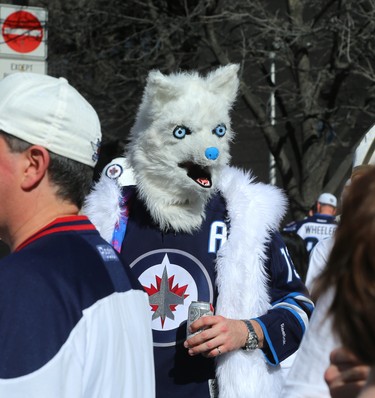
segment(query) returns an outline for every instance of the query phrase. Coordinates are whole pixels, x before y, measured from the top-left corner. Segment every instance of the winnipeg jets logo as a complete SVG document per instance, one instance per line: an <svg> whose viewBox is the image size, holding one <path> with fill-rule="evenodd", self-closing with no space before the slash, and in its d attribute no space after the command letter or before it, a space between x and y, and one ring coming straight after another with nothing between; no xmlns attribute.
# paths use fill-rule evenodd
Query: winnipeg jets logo
<svg viewBox="0 0 375 398"><path fill-rule="evenodd" d="M117 164L113 164L112 166L108 167L108 168L105 173L108 178L112 179L116 179L123 174L123 169L121 165Z"/></svg>
<svg viewBox="0 0 375 398"><path fill-rule="evenodd" d="M170 260L170 255L164 253L161 262L152 266L144 272L139 278L144 290L149 294L149 302L152 314L152 326L154 330L162 331L166 331L174 329L187 319L187 310L191 300L197 300L197 289L196 284L190 273L189 273L182 267Z"/></svg>
<svg viewBox="0 0 375 398"><path fill-rule="evenodd" d="M186 285L181 287L177 284L173 286L174 276L168 277L167 269L165 265L162 277L156 276L156 286L152 285L149 287L143 286L149 296L149 302L154 312L152 319L160 318L162 327L164 326L165 320L167 318L174 320L175 318L173 312L175 312L177 305L181 305L184 304L184 299L189 296L184 294L188 286ZM164 258L168 260L167 256Z"/></svg>
<svg viewBox="0 0 375 398"><path fill-rule="evenodd" d="M155 346L168 346L176 344L176 341L185 339L186 323L189 304L193 301L213 301L213 287L211 279L202 263L195 257L181 250L169 249L161 249L146 253L133 262L130 266L139 280L149 297L150 311Z"/></svg>

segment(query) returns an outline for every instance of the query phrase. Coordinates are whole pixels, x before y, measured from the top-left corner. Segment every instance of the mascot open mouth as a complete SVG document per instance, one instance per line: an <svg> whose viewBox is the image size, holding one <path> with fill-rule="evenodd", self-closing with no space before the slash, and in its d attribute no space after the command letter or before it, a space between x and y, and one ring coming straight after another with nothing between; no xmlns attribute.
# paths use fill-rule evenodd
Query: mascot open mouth
<svg viewBox="0 0 375 398"><path fill-rule="evenodd" d="M178 166L187 170L187 175L194 181L201 186L205 188L211 188L212 184L211 175L208 169L209 168L204 168L198 165L191 162L182 162L184 163L179 163Z"/></svg>

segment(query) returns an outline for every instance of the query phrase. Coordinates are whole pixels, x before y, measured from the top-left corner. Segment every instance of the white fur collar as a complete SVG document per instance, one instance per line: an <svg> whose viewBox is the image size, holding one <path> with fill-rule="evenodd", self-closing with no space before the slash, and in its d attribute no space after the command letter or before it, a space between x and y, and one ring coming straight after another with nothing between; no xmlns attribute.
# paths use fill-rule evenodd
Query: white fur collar
<svg viewBox="0 0 375 398"><path fill-rule="evenodd" d="M259 316L267 312L270 307L270 302L267 291L267 277L264 272L265 244L269 239L271 231L277 229L286 209L286 201L280 190L272 186L254 182L250 174L231 168L226 168L222 174L220 189L227 202L228 214L230 221L230 233L227 241L218 253L217 266L217 282L219 294L217 304L217 313L226 317L237 319L247 319ZM217 375L219 386L220 398L249 397L256 397L279 398L282 378L278 367L272 369L266 363L263 353L259 350L250 353L239 350L219 357L217 363Z"/></svg>
<svg viewBox="0 0 375 398"><path fill-rule="evenodd" d="M112 243L112 238L115 225L119 221L121 212L120 204L121 194L121 189L115 180L108 178L103 173L99 180L94 186L90 194L86 197L84 205L81 212L86 215L95 226L101 235L108 243Z"/></svg>

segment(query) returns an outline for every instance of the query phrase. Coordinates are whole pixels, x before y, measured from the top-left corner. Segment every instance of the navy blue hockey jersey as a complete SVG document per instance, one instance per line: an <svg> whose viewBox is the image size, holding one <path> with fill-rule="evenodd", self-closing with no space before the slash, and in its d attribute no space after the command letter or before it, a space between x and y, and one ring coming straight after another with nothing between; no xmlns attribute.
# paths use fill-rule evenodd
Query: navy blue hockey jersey
<svg viewBox="0 0 375 398"><path fill-rule="evenodd" d="M206 209L206 217L199 231L193 234L169 232L161 232L153 222L148 212L139 199L131 202L125 238L122 244L121 254L149 296L150 310L153 331L157 397L177 396L182 398L209 397L210 382L215 376L214 360L199 356L190 357L183 345L186 335L186 321L189 304L193 301L209 301L215 306L217 297L215 264L217 252L225 242L230 231L225 202L222 196L217 194L208 203ZM269 276L269 293L273 306L270 311L257 319L264 331L266 342L263 352L268 363L276 365L297 349L312 310L313 306L307 295L307 291L296 272L283 242L276 232L268 245L268 258L266 269Z"/></svg>
<svg viewBox="0 0 375 398"><path fill-rule="evenodd" d="M87 398L154 397L154 377L152 343L147 296L128 268L124 266L113 248L101 238L98 232L84 215L57 219L24 242L17 250L0 261L0 397L55 398Z"/></svg>

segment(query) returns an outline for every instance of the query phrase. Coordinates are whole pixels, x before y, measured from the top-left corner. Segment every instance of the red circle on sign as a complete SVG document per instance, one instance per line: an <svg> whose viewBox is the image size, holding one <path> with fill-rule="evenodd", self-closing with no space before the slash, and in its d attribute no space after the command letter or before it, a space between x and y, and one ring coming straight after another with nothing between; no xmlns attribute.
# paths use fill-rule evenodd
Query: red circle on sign
<svg viewBox="0 0 375 398"><path fill-rule="evenodd" d="M18 11L9 15L4 21L2 29L2 33L5 43L13 50L20 53L29 53L35 50L40 44L43 38L43 29L41 24L35 16L29 12L25 11Z"/></svg>

